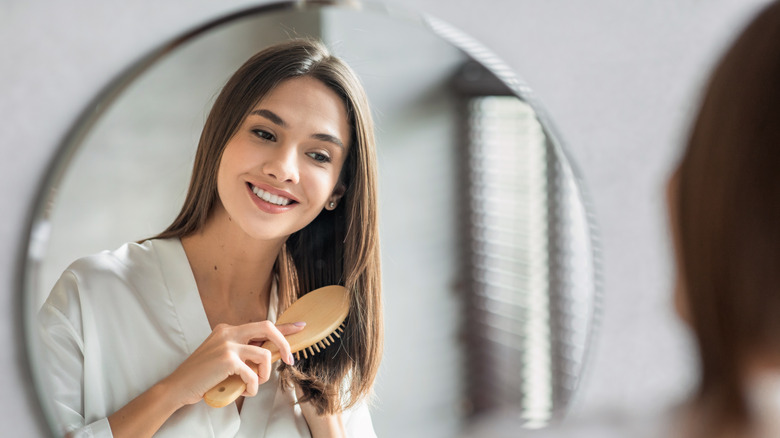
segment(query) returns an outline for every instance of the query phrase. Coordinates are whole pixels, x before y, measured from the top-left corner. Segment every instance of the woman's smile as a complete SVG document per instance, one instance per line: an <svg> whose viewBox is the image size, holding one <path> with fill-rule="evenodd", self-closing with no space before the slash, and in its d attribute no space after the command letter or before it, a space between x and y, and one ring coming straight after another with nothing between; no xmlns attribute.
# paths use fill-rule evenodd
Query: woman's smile
<svg viewBox="0 0 780 438"><path fill-rule="evenodd" d="M290 210L296 206L298 202L292 198L289 194L272 189L268 186L264 186L264 189L254 185L251 183L246 183L251 195L254 203L262 210L269 213L282 213Z"/></svg>
<svg viewBox="0 0 780 438"><path fill-rule="evenodd" d="M289 198L282 195L278 195L274 194L269 191L258 188L253 186L249 184L250 188L257 197L262 199L270 203L282 206L284 206L296 201L293 201Z"/></svg>

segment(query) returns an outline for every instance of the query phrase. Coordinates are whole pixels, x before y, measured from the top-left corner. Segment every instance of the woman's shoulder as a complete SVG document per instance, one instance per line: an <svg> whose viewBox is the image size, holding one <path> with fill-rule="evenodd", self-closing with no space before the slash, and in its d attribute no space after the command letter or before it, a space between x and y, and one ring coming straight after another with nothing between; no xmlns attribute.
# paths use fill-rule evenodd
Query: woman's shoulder
<svg viewBox="0 0 780 438"><path fill-rule="evenodd" d="M179 243L178 239L151 239L140 242L128 242L113 250L107 250L79 258L69 265L64 274L71 274L79 280L99 277L120 277L129 273L136 275L142 274L151 268L156 268L159 264L159 252L161 248Z"/></svg>
<svg viewBox="0 0 780 438"><path fill-rule="evenodd" d="M75 301L102 299L109 299L122 291L132 291L140 289L135 285L160 280L162 275L160 265L161 253L171 252L168 248L181 244L178 239L153 239L138 243L132 242L123 244L117 249L104 251L77 259L66 268L55 285L47 301L51 305L62 307Z"/></svg>

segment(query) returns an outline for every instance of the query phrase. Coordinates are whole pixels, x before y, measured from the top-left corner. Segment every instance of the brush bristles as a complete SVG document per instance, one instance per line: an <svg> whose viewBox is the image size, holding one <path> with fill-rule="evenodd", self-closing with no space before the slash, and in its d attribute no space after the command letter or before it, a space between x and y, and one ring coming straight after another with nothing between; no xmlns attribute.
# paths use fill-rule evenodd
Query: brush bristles
<svg viewBox="0 0 780 438"><path fill-rule="evenodd" d="M324 350L333 343L335 342L334 336L340 339L340 333L343 333L345 326L343 322L335 331L324 338L320 341L312 345L313 346L306 347L297 352L293 353L296 360L301 360L301 356L306 359Z"/></svg>

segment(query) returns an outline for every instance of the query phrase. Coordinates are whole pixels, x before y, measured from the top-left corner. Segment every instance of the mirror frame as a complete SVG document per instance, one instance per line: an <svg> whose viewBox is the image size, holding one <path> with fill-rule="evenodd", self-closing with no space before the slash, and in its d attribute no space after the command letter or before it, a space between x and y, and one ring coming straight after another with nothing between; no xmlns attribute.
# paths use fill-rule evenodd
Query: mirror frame
<svg viewBox="0 0 780 438"><path fill-rule="evenodd" d="M593 342L597 335L602 312L603 288L600 240L592 210L593 206L579 171L566 151L553 123L526 83L515 74L510 67L483 45L461 31L443 21L428 15L372 1L352 0L281 0L242 9L201 23L158 45L123 69L116 77L101 87L99 92L90 100L72 124L50 158L36 192L36 196L27 216L24 240L18 258L17 280L16 317L13 326L17 332L17 351L21 351L19 365L25 379L28 404L37 416L39 428L53 436L53 417L40 395L45 392L35 377L32 365L38 358L38 353L34 347L34 331L30 292L38 289L40 265L50 233L50 213L57 196L57 189L77 151L90 131L108 108L116 101L129 86L159 60L200 35L243 18L270 12L294 11L314 7L332 6L381 13L388 17L421 26L481 64L507 86L512 93L530 106L556 154L566 163L583 206L591 250L593 275L593 311L589 319L581 370L572 397L566 404L567 411L579 397L579 388L592 360Z"/></svg>

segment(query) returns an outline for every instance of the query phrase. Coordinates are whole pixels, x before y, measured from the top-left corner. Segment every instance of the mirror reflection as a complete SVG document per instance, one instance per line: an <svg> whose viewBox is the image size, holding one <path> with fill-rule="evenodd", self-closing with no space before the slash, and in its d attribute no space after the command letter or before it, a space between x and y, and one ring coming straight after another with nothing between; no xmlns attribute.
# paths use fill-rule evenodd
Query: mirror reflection
<svg viewBox="0 0 780 438"><path fill-rule="evenodd" d="M458 436L472 421L506 411L520 424L538 428L563 413L576 388L586 356L597 292L591 237L581 190L557 139L537 109L517 85L498 78L488 66L419 19L410 19L376 8L314 7L270 8L240 17L187 40L146 69L110 103L74 150L61 177L50 188L32 238L27 280L28 315L35 315L64 270L78 258L159 234L176 217L185 199L198 140L211 107L228 78L248 58L265 47L297 37L319 38L357 73L367 92L376 129L383 301L385 340L382 362L368 409L377 436ZM52 417L53 429L62 430L58 418ZM41 392L44 406L51 397Z"/></svg>

